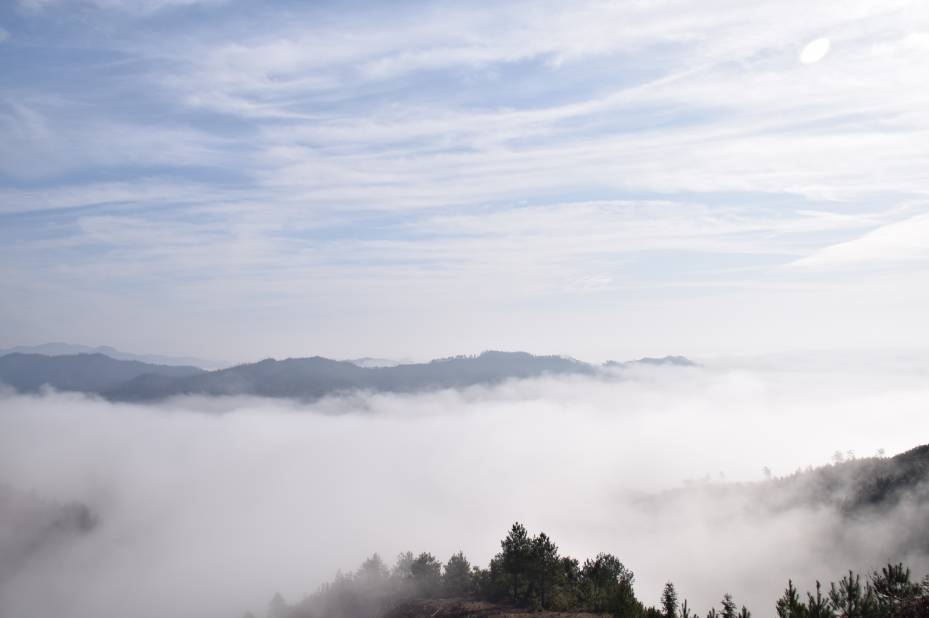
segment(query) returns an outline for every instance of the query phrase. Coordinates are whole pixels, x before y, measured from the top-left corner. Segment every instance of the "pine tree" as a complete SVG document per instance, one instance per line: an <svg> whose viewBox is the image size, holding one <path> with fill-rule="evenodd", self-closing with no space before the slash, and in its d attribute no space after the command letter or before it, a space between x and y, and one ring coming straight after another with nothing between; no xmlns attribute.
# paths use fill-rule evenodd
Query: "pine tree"
<svg viewBox="0 0 929 618"><path fill-rule="evenodd" d="M807 609L800 599L798 593L791 580L789 580L788 586L783 595L776 603L776 610L779 618L805 618L807 613Z"/></svg>
<svg viewBox="0 0 929 618"><path fill-rule="evenodd" d="M620 616L624 617L641 615L645 610L641 603L636 599L630 579L619 579L617 582L609 587L606 596L606 608L613 616Z"/></svg>
<svg viewBox="0 0 929 618"><path fill-rule="evenodd" d="M879 573L875 571L870 578L877 602L881 609L888 612L894 612L906 602L920 593L919 586L911 581L911 574L910 569L905 567L901 562L897 564L889 564Z"/></svg>
<svg viewBox="0 0 929 618"><path fill-rule="evenodd" d="M512 599L514 603L519 602L519 591L521 578L525 577L530 561L531 542L525 527L516 521L505 539L501 543L502 569L510 576L512 588Z"/></svg>
<svg viewBox="0 0 929 618"><path fill-rule="evenodd" d="M431 553L423 552L414 560L410 566L410 571L414 582L420 594L427 597L432 597L439 591L441 580L441 564Z"/></svg>
<svg viewBox="0 0 929 618"><path fill-rule="evenodd" d="M662 614L665 618L677 618L677 594L672 582L667 582L664 587L661 600Z"/></svg>
<svg viewBox="0 0 929 618"><path fill-rule="evenodd" d="M811 593L807 592L808 601L807 602L807 614L808 618L834 618L834 612L828 598L823 596L821 590L821 583L816 580L816 596L814 597Z"/></svg>
<svg viewBox="0 0 929 618"><path fill-rule="evenodd" d="M840 618L868 618L876 614L877 604L871 586L867 583L863 588L860 581L860 576L849 571L848 575L842 578L837 586L834 582L830 586L829 599L833 609Z"/></svg>
<svg viewBox="0 0 929 618"><path fill-rule="evenodd" d="M586 560L581 573L588 603L596 609L600 610L610 603L612 598L618 594L625 595L624 591L619 591L618 586L625 585L631 590L634 579L634 574L618 558L611 554L601 553L592 560Z"/></svg>
<svg viewBox="0 0 929 618"><path fill-rule="evenodd" d="M461 550L459 552L450 557L444 568L443 583L447 595L452 596L463 596L469 594L471 587L471 566Z"/></svg>
<svg viewBox="0 0 929 618"><path fill-rule="evenodd" d="M388 573L387 567L378 554L375 553L363 563L357 572L356 577L365 584L371 586L379 585L387 579Z"/></svg>
<svg viewBox="0 0 929 618"><path fill-rule="evenodd" d="M722 607L722 611L720 613L720 618L737 618L736 611L736 605L733 600L731 595L727 593L724 596L721 603Z"/></svg>
<svg viewBox="0 0 929 618"><path fill-rule="evenodd" d="M681 605L680 614L680 618L695 618L695 614L692 614L687 601L686 598Z"/></svg>
<svg viewBox="0 0 929 618"><path fill-rule="evenodd" d="M278 591L273 597L270 602L267 614L268 618L286 618L288 611L288 607L282 595Z"/></svg>
<svg viewBox="0 0 929 618"><path fill-rule="evenodd" d="M412 580L411 567L414 560L414 556L412 552L409 551L398 554L395 564L391 571L391 577L397 580L403 581Z"/></svg>
<svg viewBox="0 0 929 618"><path fill-rule="evenodd" d="M560 557L558 553L558 548L544 532L530 540L530 568L534 586L538 595L538 600L541 607L546 608L550 607L551 599L551 589L560 567Z"/></svg>

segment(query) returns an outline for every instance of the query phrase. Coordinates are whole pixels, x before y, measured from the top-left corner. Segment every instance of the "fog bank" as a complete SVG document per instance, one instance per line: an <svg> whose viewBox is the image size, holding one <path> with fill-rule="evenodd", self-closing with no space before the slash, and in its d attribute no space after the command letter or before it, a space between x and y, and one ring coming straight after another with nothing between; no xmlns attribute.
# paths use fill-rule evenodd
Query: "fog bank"
<svg viewBox="0 0 929 618"><path fill-rule="evenodd" d="M410 395L361 394L306 404L256 399L182 398L155 406L137 406L53 393L31 398L6 394L0 400L0 482L52 501L86 503L100 520L91 532L39 548L29 559L0 571L10 574L0 584L0 615L93 617L238 616L248 609L261 614L274 591L298 600L340 569L351 570L375 550L390 561L400 550L429 551L444 559L461 548L475 564L486 564L510 524L519 519L532 531L544 530L568 553L582 559L603 550L614 553L636 572L636 592L647 603L655 603L667 579L702 612L727 591L761 615L773 613L773 602L789 576L809 587L813 577L835 578L846 568L868 568L901 556L886 555L892 536L920 513L901 508L888 519L848 525L843 543L819 542L839 521L833 513L802 508L773 514L695 493L644 508L640 496L694 482L759 481L766 465L778 476L827 461L835 450L869 457L881 448L891 455L927 441L929 384L924 370L784 370L726 368L638 368L618 378L554 378L514 382L495 387Z"/></svg>

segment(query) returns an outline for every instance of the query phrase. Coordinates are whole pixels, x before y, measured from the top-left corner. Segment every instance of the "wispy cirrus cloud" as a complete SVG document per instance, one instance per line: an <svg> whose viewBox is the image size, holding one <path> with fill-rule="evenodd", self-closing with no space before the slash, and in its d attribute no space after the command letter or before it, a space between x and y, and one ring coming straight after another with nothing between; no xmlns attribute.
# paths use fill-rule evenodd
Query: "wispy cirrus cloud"
<svg viewBox="0 0 929 618"><path fill-rule="evenodd" d="M148 15L154 12L164 9L193 6L201 4L206 5L226 3L229 0L18 0L19 5L25 9L38 11L53 8L84 5L103 10L114 10L129 14L142 15Z"/></svg>
<svg viewBox="0 0 929 618"><path fill-rule="evenodd" d="M843 290L844 282L819 270L783 267L821 262L844 245L923 215L926 190L929 135L926 31L918 29L929 9L913 2L736 3L511 3L499 6L423 2L397 6L161 2L128 3L99 1L0 14L30 36L12 36L0 53L17 54L13 72L0 79L0 194L9 281L55 280L64 289L112 299L121 285L134 287L138 303L172 297L178 306L237 299L268 323L284 323L265 307L295 299L322 314L348 314L356 307L389 307L388 293L437 309L452 302L476 312L535 303L578 308L592 297L664 303L668 290L697 304L726 288L804 295L813 275L824 290ZM919 260L881 261L905 278L919 280ZM829 50L816 63L803 64L802 51L818 39L829 39ZM864 251L847 265L858 269L877 253ZM32 303L48 302L48 289L29 291ZM315 313L302 328L321 323Z"/></svg>
<svg viewBox="0 0 929 618"><path fill-rule="evenodd" d="M825 247L793 263L792 267L814 269L846 268L860 266L885 266L916 261L925 263L929 258L929 215L922 215L881 226L855 239Z"/></svg>

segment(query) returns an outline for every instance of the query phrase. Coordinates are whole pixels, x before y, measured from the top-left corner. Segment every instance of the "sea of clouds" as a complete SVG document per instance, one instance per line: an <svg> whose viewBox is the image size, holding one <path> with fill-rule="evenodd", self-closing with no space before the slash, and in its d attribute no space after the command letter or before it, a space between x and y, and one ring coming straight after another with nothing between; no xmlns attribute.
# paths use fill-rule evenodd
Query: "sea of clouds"
<svg viewBox="0 0 929 618"><path fill-rule="evenodd" d="M642 498L679 487L712 487L724 482L760 482L767 466L776 477L828 461L836 450L860 457L901 452L928 440L929 365L914 363L822 363L801 367L781 359L769 362L716 362L700 368L642 367L599 377L550 377L486 387L406 395L361 393L309 403L247 398L184 398L153 405L118 404L74 394L4 395L0 398L0 483L53 503L84 502L99 518L94 530L39 544L31 556L5 568L0 587L0 614L25 618L58 615L80 618L192 616L233 618L249 610L261 615L276 590L294 602L341 570L353 570L374 551L391 560L400 551L430 551L443 560L461 548L474 563L485 565L514 520L552 536L563 552L583 559L603 550L618 555L636 574L636 594L653 604L669 579L701 614L727 591L757 612L768 614L789 576L807 589L818 579L837 579L846 568L869 569L895 559L910 559L917 569L929 567L920 555L899 556L892 538L922 514L899 509L878 521L844 521L829 509L801 508L771 512L695 489L656 501Z"/></svg>

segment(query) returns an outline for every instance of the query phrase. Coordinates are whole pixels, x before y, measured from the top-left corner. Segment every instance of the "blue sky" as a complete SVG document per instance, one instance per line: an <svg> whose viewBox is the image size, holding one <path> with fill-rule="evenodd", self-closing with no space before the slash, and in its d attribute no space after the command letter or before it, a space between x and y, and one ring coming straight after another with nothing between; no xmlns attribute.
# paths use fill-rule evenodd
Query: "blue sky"
<svg viewBox="0 0 929 618"><path fill-rule="evenodd" d="M292 355L427 357L497 348L564 353L594 359L669 353L705 355L867 347L926 347L929 341L923 318L929 304L929 4L891 1L525 2L267 3L214 0L14 0L0 8L0 346L56 340L237 360Z"/></svg>

